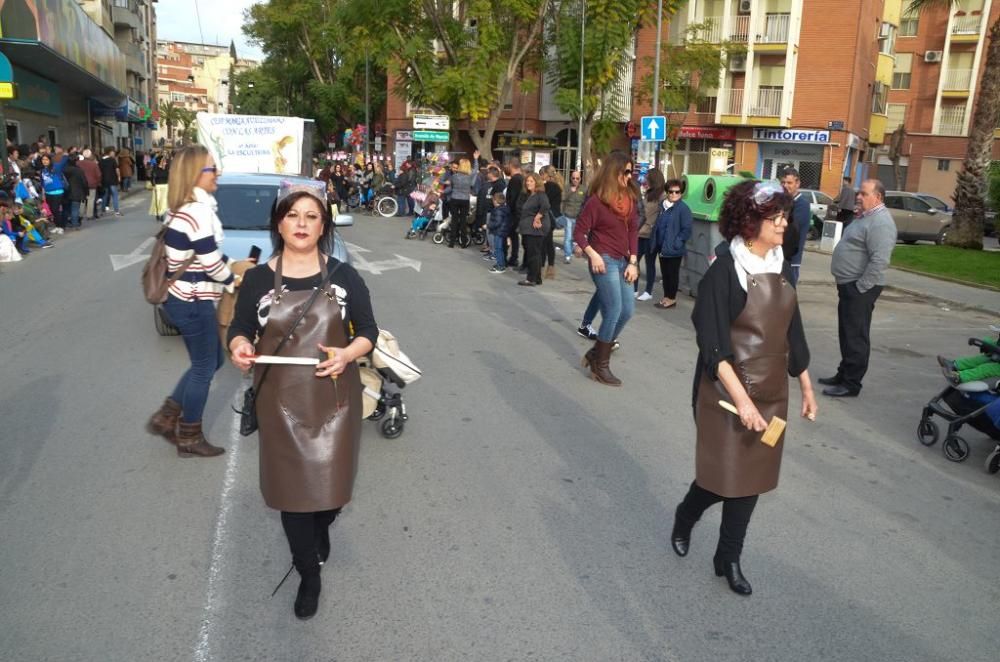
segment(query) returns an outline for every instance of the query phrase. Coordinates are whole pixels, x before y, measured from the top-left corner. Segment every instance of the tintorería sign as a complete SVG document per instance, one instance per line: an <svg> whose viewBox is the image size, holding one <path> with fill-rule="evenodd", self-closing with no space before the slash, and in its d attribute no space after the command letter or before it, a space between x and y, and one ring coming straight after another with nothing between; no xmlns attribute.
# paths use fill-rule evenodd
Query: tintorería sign
<svg viewBox="0 0 1000 662"><path fill-rule="evenodd" d="M825 144L830 143L830 133L828 130L793 128L753 128L753 139L757 141L770 142L783 142Z"/></svg>

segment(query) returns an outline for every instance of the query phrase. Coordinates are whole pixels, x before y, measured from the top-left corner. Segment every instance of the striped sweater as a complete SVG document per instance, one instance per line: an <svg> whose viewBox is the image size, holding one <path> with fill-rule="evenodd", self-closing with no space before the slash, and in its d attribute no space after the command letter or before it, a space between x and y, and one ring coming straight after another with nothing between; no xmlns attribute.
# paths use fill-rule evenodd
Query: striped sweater
<svg viewBox="0 0 1000 662"><path fill-rule="evenodd" d="M220 299L224 289L231 291L234 277L228 265L228 258L220 252L219 245L223 239L222 224L216 213L217 205L215 198L197 186L194 190L195 200L168 214L164 222L167 227L165 239L169 278L194 254L195 259L182 275L169 288L169 295L184 301Z"/></svg>

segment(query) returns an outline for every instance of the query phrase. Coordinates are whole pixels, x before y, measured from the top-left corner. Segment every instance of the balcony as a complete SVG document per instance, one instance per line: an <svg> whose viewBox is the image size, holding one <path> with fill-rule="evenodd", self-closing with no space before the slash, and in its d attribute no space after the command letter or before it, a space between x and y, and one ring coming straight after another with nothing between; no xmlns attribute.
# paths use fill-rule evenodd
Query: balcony
<svg viewBox="0 0 1000 662"><path fill-rule="evenodd" d="M729 40L736 42L746 42L749 40L750 28L750 15L741 15L733 17L730 23L729 36Z"/></svg>
<svg viewBox="0 0 1000 662"><path fill-rule="evenodd" d="M743 112L744 89L740 88L722 89L722 115L741 116Z"/></svg>
<svg viewBox="0 0 1000 662"><path fill-rule="evenodd" d="M790 18L790 14L766 14L758 24L757 31L755 38L755 44L786 44L788 41Z"/></svg>
<svg viewBox="0 0 1000 662"><path fill-rule="evenodd" d="M702 38L709 43L720 43L724 40L744 43L748 41L749 27L749 16L734 16L730 17L729 30L724 39L723 23L725 20L725 16L710 16L703 19L703 23L711 23L710 27L702 32Z"/></svg>
<svg viewBox="0 0 1000 662"><path fill-rule="evenodd" d="M979 35L982 22L982 15L966 15L962 16L953 16L951 32L953 36L958 35L972 35L977 36Z"/></svg>
<svg viewBox="0 0 1000 662"><path fill-rule="evenodd" d="M115 0L112 7L112 21L115 26L127 27L141 31L143 27L137 4L134 0Z"/></svg>
<svg viewBox="0 0 1000 662"><path fill-rule="evenodd" d="M780 124L784 94L783 88L762 88L755 91L748 91L741 88L729 88L721 91L720 105L723 124L742 123L742 117L744 113L759 123L776 126ZM745 98L749 103L745 104Z"/></svg>
<svg viewBox="0 0 1000 662"><path fill-rule="evenodd" d="M784 94L783 88L762 88L757 90L756 94L751 97L752 102L747 114L756 117L771 117L778 118L781 114L781 107Z"/></svg>
<svg viewBox="0 0 1000 662"><path fill-rule="evenodd" d="M973 73L972 69L947 69L944 73L944 77L942 90L947 93L949 92L953 93L957 92L961 96L967 96L970 90L973 79Z"/></svg>
<svg viewBox="0 0 1000 662"><path fill-rule="evenodd" d="M148 78L149 74L144 51L140 46L134 43L130 43L119 48L125 56L126 66L126 70L136 73L142 78Z"/></svg>
<svg viewBox="0 0 1000 662"><path fill-rule="evenodd" d="M966 106L951 106L941 108L937 134L941 135L952 136L960 136L964 135L964 125L966 110Z"/></svg>

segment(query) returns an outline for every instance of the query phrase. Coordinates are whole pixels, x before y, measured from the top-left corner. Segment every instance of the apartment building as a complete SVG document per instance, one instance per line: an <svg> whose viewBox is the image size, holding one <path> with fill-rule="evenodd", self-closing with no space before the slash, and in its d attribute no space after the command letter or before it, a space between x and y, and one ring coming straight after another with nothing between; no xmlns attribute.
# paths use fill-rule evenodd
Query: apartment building
<svg viewBox="0 0 1000 662"><path fill-rule="evenodd" d="M182 107L197 112L226 113L231 112L229 83L232 72L255 66L255 61L237 58L234 44L226 46L175 41L159 40L156 50L156 67L158 78L158 102ZM167 138L168 131L163 127L157 132L156 139L163 140Z"/></svg>
<svg viewBox="0 0 1000 662"><path fill-rule="evenodd" d="M988 30L1000 17L1000 2L992 0L964 0L957 8L935 7L918 14L902 13L895 39L895 59L892 84L887 101L887 132L903 126L906 132L900 160L901 188L934 194L949 202L967 149L967 138L979 84L985 65L985 52ZM892 182L892 171L886 150L880 150L877 155L881 177ZM994 144L993 158L1000 161L1000 144Z"/></svg>

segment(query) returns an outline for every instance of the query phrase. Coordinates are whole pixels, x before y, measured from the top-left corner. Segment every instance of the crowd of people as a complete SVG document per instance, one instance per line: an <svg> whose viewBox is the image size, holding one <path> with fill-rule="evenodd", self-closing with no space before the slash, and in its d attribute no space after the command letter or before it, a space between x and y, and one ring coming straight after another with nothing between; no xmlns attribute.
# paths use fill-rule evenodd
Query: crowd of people
<svg viewBox="0 0 1000 662"><path fill-rule="evenodd" d="M36 141L25 145L7 144L8 157L0 190L0 261L18 261L36 249L54 247L53 236L81 230L85 221L98 219L103 216L120 217L120 195L129 193L135 180L147 180L161 155L157 153L133 153L127 148L118 149L110 146L97 150L87 146L70 146L66 148L59 144L50 144L44 135Z"/></svg>

